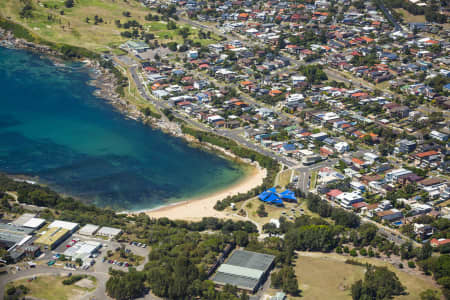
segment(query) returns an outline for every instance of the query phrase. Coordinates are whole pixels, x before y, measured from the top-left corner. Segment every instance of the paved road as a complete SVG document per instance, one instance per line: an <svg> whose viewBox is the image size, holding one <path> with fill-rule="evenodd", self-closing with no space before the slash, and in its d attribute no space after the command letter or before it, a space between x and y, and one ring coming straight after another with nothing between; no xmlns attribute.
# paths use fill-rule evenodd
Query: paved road
<svg viewBox="0 0 450 300"><path fill-rule="evenodd" d="M419 247L423 246L419 243L402 234L396 230L387 227L381 224L369 219L365 217L361 217L362 224L363 223L369 223L373 224L378 227L378 231L379 233L390 241L395 243L396 244L401 245L407 242L412 242L414 247Z"/></svg>
<svg viewBox="0 0 450 300"><path fill-rule="evenodd" d="M320 169L324 167L331 167L335 165L337 161L337 159L328 159L328 160L320 162L316 164L309 166L302 166L298 167L295 169L299 175L298 176L297 189L300 189L302 192L307 193L309 192L310 181L311 177L311 173L312 171Z"/></svg>
<svg viewBox="0 0 450 300"><path fill-rule="evenodd" d="M113 250L123 244L115 241L110 241L105 243L100 256L96 258L96 264L87 270L66 270L56 266L49 267L46 265L38 265L36 268L22 267L23 263L19 264L20 268L20 271L11 271L7 274L0 275L0 295L3 295L5 287L8 282L31 277L44 275L67 276L68 273L77 274L84 274L93 276L97 278L97 289L86 295L86 299L110 299L106 294L105 286L109 276L109 267L120 270L125 271L128 269L101 261L106 256L108 250ZM148 261L149 248L144 248L125 244L126 248L131 250L135 254L144 257L144 261L140 265L135 268L141 272ZM46 261L50 259L52 255L57 252L53 251L47 253L46 257L38 259L41 261ZM98 239L81 236L74 234L73 237L77 237L83 240L93 240L98 241ZM141 299L160 299L150 294Z"/></svg>
<svg viewBox="0 0 450 300"><path fill-rule="evenodd" d="M83 274L90 275L96 277L97 281L97 289L87 295L86 294L86 299L111 299L106 296L105 289L106 282L108 278L108 274L100 272L80 271L78 270L72 271L61 269L54 267L43 266L39 266L35 268L31 268L19 271L15 273L11 273L0 275L0 295L4 295L5 287L8 282L17 280L21 279L30 278L34 276L51 275L59 275L66 276L69 272L73 274Z"/></svg>
<svg viewBox="0 0 450 300"><path fill-rule="evenodd" d="M391 14L389 10L384 6L383 1L379 0L376 1L379 6L379 7L384 13L387 18L391 21L394 26L396 31L403 31L402 27L400 25Z"/></svg>

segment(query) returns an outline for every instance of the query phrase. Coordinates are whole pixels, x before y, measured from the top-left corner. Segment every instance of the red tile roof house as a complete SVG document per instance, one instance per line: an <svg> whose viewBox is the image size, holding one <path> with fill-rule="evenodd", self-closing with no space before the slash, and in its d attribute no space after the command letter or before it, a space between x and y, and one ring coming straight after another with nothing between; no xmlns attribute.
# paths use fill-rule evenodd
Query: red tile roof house
<svg viewBox="0 0 450 300"><path fill-rule="evenodd" d="M434 238L430 241L430 245L433 247L436 247L447 244L448 243L450 243L450 239L443 239L445 238L438 239Z"/></svg>
<svg viewBox="0 0 450 300"><path fill-rule="evenodd" d="M418 163L420 163L424 160L428 160L430 156L439 155L439 152L438 152L434 150L424 152L415 154L415 159L416 159Z"/></svg>
<svg viewBox="0 0 450 300"><path fill-rule="evenodd" d="M367 207L368 204L365 202L359 202L357 203L353 203L352 205L353 209L357 211L361 210L361 208L366 207Z"/></svg>
<svg viewBox="0 0 450 300"><path fill-rule="evenodd" d="M364 168L366 164L366 162L365 162L360 159L356 158L352 158L352 162L355 167L358 168Z"/></svg>
<svg viewBox="0 0 450 300"><path fill-rule="evenodd" d="M341 193L343 192L338 189L334 189L330 191L326 194L328 199L331 201L335 201L336 197L341 194L343 194Z"/></svg>

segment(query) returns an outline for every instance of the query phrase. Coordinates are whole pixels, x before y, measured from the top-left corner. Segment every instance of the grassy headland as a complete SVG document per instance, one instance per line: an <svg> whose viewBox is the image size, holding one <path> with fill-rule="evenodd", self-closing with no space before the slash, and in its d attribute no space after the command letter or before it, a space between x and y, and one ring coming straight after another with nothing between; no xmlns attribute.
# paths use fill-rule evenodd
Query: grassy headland
<svg viewBox="0 0 450 300"><path fill-rule="evenodd" d="M96 53L117 51L119 45L131 38L120 33L137 31L141 38L142 33L153 34L155 40L160 43L176 42L183 43L183 35L179 30L184 27L189 29L188 38L194 41L198 41L202 44L214 43L215 36L210 34L210 39L200 39L198 30L187 25L178 24L174 27L167 26L167 22L157 13L150 10L137 1L131 0L126 1L106 0L75 0L72 7L67 7L67 1L43 0L25 0L21 1L5 0L0 2L0 17L21 25L29 31L32 36L54 43L71 45L87 49ZM146 19L149 14L157 17L158 21ZM127 21L132 26L125 25Z"/></svg>

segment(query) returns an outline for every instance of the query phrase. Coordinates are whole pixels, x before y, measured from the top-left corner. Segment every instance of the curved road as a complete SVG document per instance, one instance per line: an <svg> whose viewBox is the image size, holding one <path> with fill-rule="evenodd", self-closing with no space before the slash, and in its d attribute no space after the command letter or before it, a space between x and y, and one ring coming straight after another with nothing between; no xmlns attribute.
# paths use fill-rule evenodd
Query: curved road
<svg viewBox="0 0 450 300"><path fill-rule="evenodd" d="M195 127L200 128L205 131L212 132L221 136L226 137L233 140L242 145L259 153L272 158L287 166L292 167L298 164L284 157L275 154L269 151L262 149L254 144L251 143L237 133L230 130L214 130L185 116L179 113L175 110L171 109L172 113L178 118L181 119ZM170 108L164 102L153 99L153 97L149 96L140 80L138 75L136 66L130 66L130 72L142 97L157 107L160 111L166 108Z"/></svg>
<svg viewBox="0 0 450 300"><path fill-rule="evenodd" d="M108 275L104 273L98 272L94 272L74 270L69 270L59 269L54 267L42 266L38 266L35 268L23 269L14 273L8 273L0 275L0 295L4 295L5 291L5 287L7 283L12 281L29 278L36 276L65 275L66 277L68 273L94 276L97 280L97 288L92 292L85 295L85 299L112 299L106 296L106 290L105 288Z"/></svg>

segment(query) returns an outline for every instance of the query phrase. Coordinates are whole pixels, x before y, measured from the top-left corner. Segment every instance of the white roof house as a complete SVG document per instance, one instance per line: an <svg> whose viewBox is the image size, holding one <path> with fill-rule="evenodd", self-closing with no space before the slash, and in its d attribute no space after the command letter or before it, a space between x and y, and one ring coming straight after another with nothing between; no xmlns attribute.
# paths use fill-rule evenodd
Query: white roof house
<svg viewBox="0 0 450 300"><path fill-rule="evenodd" d="M305 76L292 76L291 79L294 84L301 82L303 82L307 80L307 77Z"/></svg>
<svg viewBox="0 0 450 300"><path fill-rule="evenodd" d="M285 100L289 103L294 102L299 102L304 100L304 96L301 94L292 94Z"/></svg>
<svg viewBox="0 0 450 300"><path fill-rule="evenodd" d="M342 206L346 208L351 208L351 205L358 202L362 202L364 200L362 196L358 193L353 192L349 193L350 192L345 192L340 194L335 198L340 202L341 206Z"/></svg>
<svg viewBox="0 0 450 300"><path fill-rule="evenodd" d="M49 224L48 228L62 228L67 230L73 233L74 232L79 228L79 224L77 223L65 221L55 220L55 221L50 224Z"/></svg>
<svg viewBox="0 0 450 300"><path fill-rule="evenodd" d="M224 118L218 115L215 115L207 117L207 119L209 123L213 123L219 121L224 120Z"/></svg>
<svg viewBox="0 0 450 300"><path fill-rule="evenodd" d="M386 181L391 182L397 181L400 176L406 175L412 173L412 172L403 168L398 168L400 169L395 169L387 173L386 173L385 177Z"/></svg>
<svg viewBox="0 0 450 300"><path fill-rule="evenodd" d="M97 226L99 225L87 224L81 228L78 233L82 235L85 235L90 236L94 235L96 231L101 227Z"/></svg>
<svg viewBox="0 0 450 300"><path fill-rule="evenodd" d="M364 152L364 160L372 162L376 161L379 157L379 156L375 154L370 152L366 152L365 154Z"/></svg>
<svg viewBox="0 0 450 300"><path fill-rule="evenodd" d="M154 90L156 91L152 91L152 94L159 98L162 98L170 95L170 93L164 90Z"/></svg>
<svg viewBox="0 0 450 300"><path fill-rule="evenodd" d="M342 153L349 150L349 146L347 142L339 142L335 144L334 147L338 152Z"/></svg>
<svg viewBox="0 0 450 300"><path fill-rule="evenodd" d="M445 134L438 131L432 130L434 131L431 131L429 135L431 136L429 137L436 139L440 141L446 141L448 139L448 135Z"/></svg>
<svg viewBox="0 0 450 300"><path fill-rule="evenodd" d="M114 228L104 226L106 227L102 227L99 231L98 229L97 235L104 236L106 236L112 238L120 234L123 231L120 229Z"/></svg>

